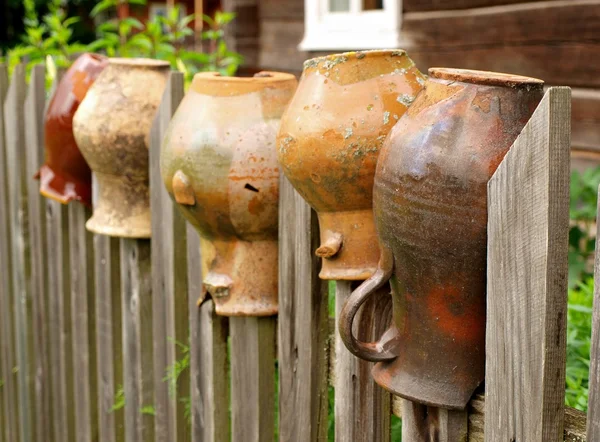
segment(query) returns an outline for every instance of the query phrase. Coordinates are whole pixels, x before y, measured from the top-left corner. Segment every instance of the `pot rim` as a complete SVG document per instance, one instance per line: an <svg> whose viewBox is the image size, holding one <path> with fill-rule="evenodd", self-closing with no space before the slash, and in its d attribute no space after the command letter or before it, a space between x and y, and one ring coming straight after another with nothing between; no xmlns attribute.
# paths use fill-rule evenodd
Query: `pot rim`
<svg viewBox="0 0 600 442"><path fill-rule="evenodd" d="M483 85L497 86L520 87L543 86L545 81L532 77L497 72L474 70L467 69L445 68L434 67L429 69L429 75L434 78Z"/></svg>
<svg viewBox="0 0 600 442"><path fill-rule="evenodd" d="M343 57L348 58L356 57L358 60L369 56L370 58L378 56L408 56L408 53L403 49L376 49L374 50L352 51L316 57L305 60L303 64L303 69L306 70L307 68L316 67L322 62L339 62Z"/></svg>
<svg viewBox="0 0 600 442"><path fill-rule="evenodd" d="M115 65L132 67L149 68L161 68L170 67L170 63L166 61L162 60L153 59L147 58L130 58L112 57L108 59L110 65Z"/></svg>
<svg viewBox="0 0 600 442"><path fill-rule="evenodd" d="M241 83L268 83L284 81L288 81L296 78L293 74L284 72L272 71L261 71L249 77L229 76L224 76L217 72L203 72L195 74L193 80L204 81Z"/></svg>

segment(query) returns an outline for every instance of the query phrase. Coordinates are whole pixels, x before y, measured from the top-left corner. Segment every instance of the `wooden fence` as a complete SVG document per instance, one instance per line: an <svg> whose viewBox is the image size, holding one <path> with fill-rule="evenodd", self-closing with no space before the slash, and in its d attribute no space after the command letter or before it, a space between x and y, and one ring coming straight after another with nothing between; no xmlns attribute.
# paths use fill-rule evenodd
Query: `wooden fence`
<svg viewBox="0 0 600 442"><path fill-rule="evenodd" d="M183 80L179 73L172 73L151 134L150 159L152 222L152 240L119 239L88 233L83 226L91 213L80 204L62 205L40 197L34 174L43 161L44 67L36 66L27 87L23 65L16 68L9 83L6 68L0 66L0 355L0 442L76 442L249 441L324 441L333 433L336 441L390 441L393 415L402 415L403 441L434 441L545 442L555 440L586 441L586 416L564 406L570 95L567 88L551 88L489 184L488 313L486 391L478 391L465 412L424 407L389 395L370 379L370 363L358 360L347 351L335 330L335 318L355 284L335 282L335 308L329 308L327 283L318 279L319 260L314 255L319 235L315 214L283 177L280 192L279 316L264 318L226 318L215 315L212 300L196 305L201 286L199 238L172 205L161 182L158 161L162 136L183 94ZM600 305L596 303L587 441L600 440L600 335ZM367 303L359 318L363 340L379 335L385 324L376 319L390 313L387 292Z"/></svg>

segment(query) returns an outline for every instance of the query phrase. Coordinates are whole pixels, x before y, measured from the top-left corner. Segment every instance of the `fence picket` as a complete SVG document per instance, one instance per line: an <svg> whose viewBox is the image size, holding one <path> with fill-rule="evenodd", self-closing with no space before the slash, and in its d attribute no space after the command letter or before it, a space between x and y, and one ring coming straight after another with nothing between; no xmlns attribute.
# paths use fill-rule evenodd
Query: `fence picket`
<svg viewBox="0 0 600 442"><path fill-rule="evenodd" d="M17 65L14 70L4 105L6 138L6 160L7 168L10 223L11 227L10 243L11 251L9 255L12 261L13 303L15 323L15 340L17 359L17 373L19 392L19 429L21 440L26 441L34 440L36 433L31 411L34 403L34 375L31 364L33 347L33 339L29 325L31 318L31 261L29 229L27 218L27 181L25 155L25 123L24 106L26 90L25 65Z"/></svg>
<svg viewBox="0 0 600 442"><path fill-rule="evenodd" d="M185 220L171 200L163 184L160 171L160 156L161 144L172 116L183 97L184 89L184 77L182 73L171 72L150 136L150 194L152 214L152 260L154 355L156 415L156 441L170 440L181 442L190 440L191 435L184 411L185 403L180 400L180 392L189 393L189 371L183 372L174 384L164 380L168 370L184 357L180 344L187 345L189 336L188 324L186 235Z"/></svg>
<svg viewBox="0 0 600 442"><path fill-rule="evenodd" d="M75 201L68 205L71 284L70 291L71 295L73 366L76 375L73 380L74 392L75 437L77 442L91 442L96 436L98 430L97 417L97 391L95 331L95 301L93 268L93 235L85 229L85 222L91 215L90 210Z"/></svg>
<svg viewBox="0 0 600 442"><path fill-rule="evenodd" d="M594 295L592 325L592 332L590 356L589 389L587 423L587 440L594 442L600 440L600 338L600 248L596 246L594 277ZM600 223L596 224L596 237L600 239ZM598 214L598 219L600 219L600 199L599 197ZM598 193L600 194L600 187Z"/></svg>
<svg viewBox="0 0 600 442"><path fill-rule="evenodd" d="M327 343L329 338L328 303L327 283L318 278L320 260L314 254L319 242L318 222L315 214L282 174L280 182L279 237L279 305L278 328L279 392L279 440L283 442L326 440L328 427L328 366Z"/></svg>
<svg viewBox="0 0 600 442"><path fill-rule="evenodd" d="M48 351L49 346L48 335L47 269L45 263L47 253L46 246L45 203L39 192L39 184L33 177L43 163L44 153L43 141L44 137L45 75L45 69L43 65L38 65L33 67L25 105L26 174L28 206L29 212L28 216L31 247L32 320L31 327L34 341L32 354L35 392L35 402L34 407L37 430L37 440L41 442L48 442L52 440L53 429L52 410L50 403L49 385L50 381Z"/></svg>
<svg viewBox="0 0 600 442"><path fill-rule="evenodd" d="M229 324L231 347L231 399L232 421L232 440L250 442L268 442L274 440L275 432L275 348L276 320L272 317L229 317Z"/></svg>
<svg viewBox="0 0 600 442"><path fill-rule="evenodd" d="M19 442L18 401L16 379L16 375L12 369L16 366L15 345L14 339L15 333L15 327L12 307L13 303L12 268L9 239L11 234L9 200L8 196L7 149L8 130L13 129L6 127L5 121L7 117L5 113L6 100L9 87L8 72L6 65L0 64L0 233L2 240L0 240L0 265L3 275L0 279L0 301L3 307L0 311L2 315L0 318L2 330L0 345L2 350L1 364L3 385L2 390L3 399L6 416L3 429L7 441Z"/></svg>
<svg viewBox="0 0 600 442"><path fill-rule="evenodd" d="M570 89L550 87L530 120L488 184L488 245L485 440L490 442L510 440L535 442L560 440L563 436L566 341L567 264L569 209Z"/></svg>
<svg viewBox="0 0 600 442"><path fill-rule="evenodd" d="M348 441L365 442L375 440L384 442L390 439L391 396L375 383L371 376L372 363L361 360L348 351L337 332L337 319L345 302L357 284L350 281L336 281L336 320L334 374L335 400L335 439L339 442ZM385 331L391 316L391 306L390 289L387 285L366 302L356 318L358 338L364 341L372 341L379 338Z"/></svg>
<svg viewBox="0 0 600 442"><path fill-rule="evenodd" d="M94 238L95 292L97 366L98 388L98 418L99 438L100 442L124 442L124 411L116 406L118 388L123 386L123 354L122 347L120 271L119 248L119 239L107 236L95 234Z"/></svg>
<svg viewBox="0 0 600 442"><path fill-rule="evenodd" d="M190 320L190 350L191 392L192 442L229 442L231 438L229 409L225 404L229 404L230 392L228 376L229 371L227 342L228 336L228 318L215 314L213 301L209 298L198 308L197 303L202 287L202 280L199 236L192 226L188 224L187 229L188 295Z"/></svg>

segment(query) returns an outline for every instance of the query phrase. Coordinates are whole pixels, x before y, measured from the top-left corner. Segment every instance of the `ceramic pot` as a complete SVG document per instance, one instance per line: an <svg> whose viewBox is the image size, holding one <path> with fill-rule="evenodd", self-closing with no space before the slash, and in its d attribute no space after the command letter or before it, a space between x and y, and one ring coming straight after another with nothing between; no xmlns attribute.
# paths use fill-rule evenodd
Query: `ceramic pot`
<svg viewBox="0 0 600 442"><path fill-rule="evenodd" d="M378 362L372 372L377 383L395 394L423 404L452 409L463 409L485 375L485 351L487 216L487 183L543 97L543 81L526 77L486 72L450 69L431 69L425 88L404 116L392 130L380 154L374 183L374 211L379 241L382 250L377 272L354 291L341 312L340 333L347 347L360 358ZM356 340L352 333L352 322L359 307L375 289L390 280L394 311L392 325L378 343L366 343Z"/></svg>
<svg viewBox="0 0 600 442"><path fill-rule="evenodd" d="M45 118L45 163L40 169L36 177L40 179L40 193L46 197L53 199L65 204L73 200L81 202L91 208L91 172L89 167L79 150L73 134L73 117L89 88L108 63L108 59L100 55L86 53L78 57L60 81L47 107Z"/></svg>
<svg viewBox="0 0 600 442"><path fill-rule="evenodd" d="M93 215L86 224L87 229L96 233L120 237L149 238L151 234L149 195L148 147L150 130L163 94L170 68L169 62L147 59L128 59L112 58L89 91L73 118L73 131L80 150L95 175L98 186L98 198L95 202Z"/></svg>
<svg viewBox="0 0 600 442"><path fill-rule="evenodd" d="M202 73L195 76L191 86L169 125L161 153L161 173L167 190L187 218L197 230L201 238L204 292L202 298L208 293L214 298L217 314L229 316L263 316L276 314L278 310L277 294L278 278L278 197L279 173L275 143L282 113L293 95L297 83L294 75L274 72L262 72L251 78L222 77L216 73Z"/></svg>
<svg viewBox="0 0 600 442"><path fill-rule="evenodd" d="M279 161L286 176L301 195L317 212L320 226L321 244L315 253L324 259L319 277L323 279L348 280L365 280L375 271L379 254L372 213L372 189L376 163L379 151L390 129L407 110L424 83L424 77L404 51L384 51L352 52L306 60L297 92L283 118L278 138Z"/></svg>

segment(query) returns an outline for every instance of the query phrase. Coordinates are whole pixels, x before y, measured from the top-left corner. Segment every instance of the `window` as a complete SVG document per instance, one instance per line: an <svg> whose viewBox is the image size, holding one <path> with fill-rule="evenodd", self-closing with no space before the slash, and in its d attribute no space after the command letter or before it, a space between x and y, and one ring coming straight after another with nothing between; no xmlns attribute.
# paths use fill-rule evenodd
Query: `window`
<svg viewBox="0 0 600 442"><path fill-rule="evenodd" d="M305 34L299 48L303 50L340 50L394 48L399 46L402 9L402 0L305 0Z"/></svg>

